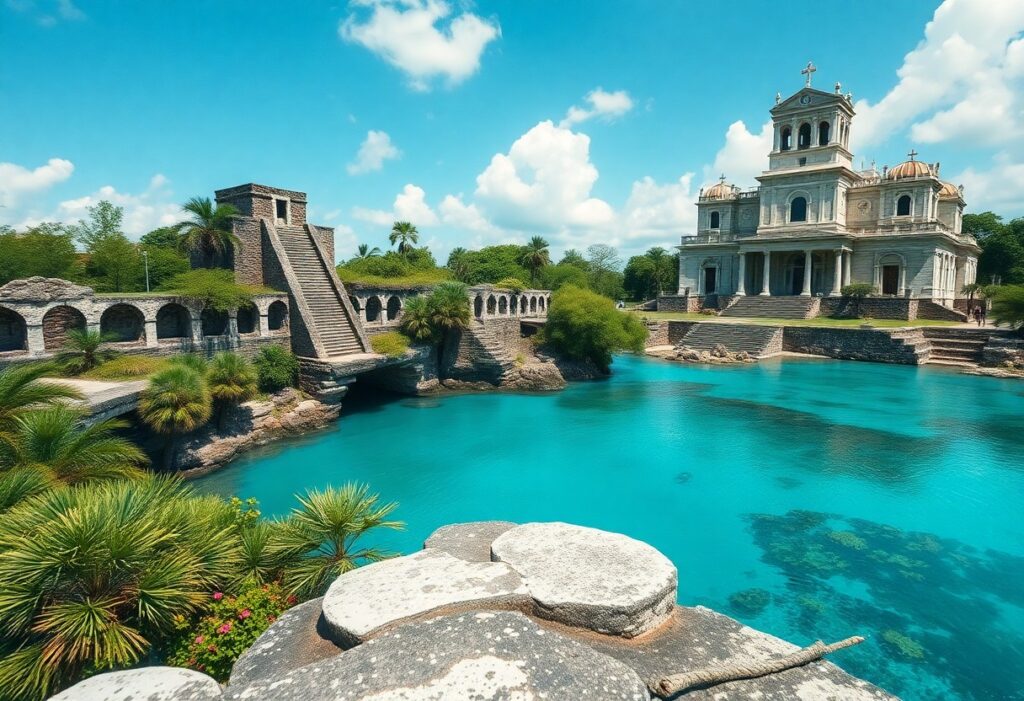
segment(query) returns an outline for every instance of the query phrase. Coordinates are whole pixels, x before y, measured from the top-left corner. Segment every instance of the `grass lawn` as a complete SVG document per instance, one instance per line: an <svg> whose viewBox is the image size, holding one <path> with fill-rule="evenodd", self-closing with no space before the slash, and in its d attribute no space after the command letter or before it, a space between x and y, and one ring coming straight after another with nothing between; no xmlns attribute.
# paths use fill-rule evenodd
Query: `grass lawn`
<svg viewBox="0 0 1024 701"><path fill-rule="evenodd" d="M725 318L697 313L674 312L629 311L629 313L652 320L719 321L726 321L730 323L747 323L751 324L823 327L848 327L855 328L867 323L879 328L890 328L920 326L956 326L959 322L918 319L913 321L886 319L860 319L821 317L809 319L753 318Z"/></svg>

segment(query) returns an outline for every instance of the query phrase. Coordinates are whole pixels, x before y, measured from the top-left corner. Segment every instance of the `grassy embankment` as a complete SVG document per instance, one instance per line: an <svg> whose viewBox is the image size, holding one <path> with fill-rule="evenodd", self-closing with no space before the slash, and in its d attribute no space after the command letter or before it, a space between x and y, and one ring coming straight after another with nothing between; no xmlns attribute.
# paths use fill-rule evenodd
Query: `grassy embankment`
<svg viewBox="0 0 1024 701"><path fill-rule="evenodd" d="M718 322L815 327L836 327L857 328L866 324L880 328L892 328L926 326L955 326L958 322L920 319L912 321L905 320L819 317L808 319L756 318L725 318L697 313L673 312L627 311L650 320L679 320L709 322Z"/></svg>

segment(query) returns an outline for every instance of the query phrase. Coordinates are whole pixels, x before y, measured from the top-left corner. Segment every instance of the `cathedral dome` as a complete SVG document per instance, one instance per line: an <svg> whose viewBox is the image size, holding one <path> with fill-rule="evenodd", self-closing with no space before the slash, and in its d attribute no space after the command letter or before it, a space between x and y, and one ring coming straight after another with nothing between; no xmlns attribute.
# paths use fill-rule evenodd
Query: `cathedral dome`
<svg viewBox="0 0 1024 701"><path fill-rule="evenodd" d="M888 171L887 177L892 180L922 177L933 175L932 169L927 163L914 160L912 156L911 159L900 164Z"/></svg>
<svg viewBox="0 0 1024 701"><path fill-rule="evenodd" d="M736 188L732 185L726 183L723 175L720 182L703 191L702 197L706 199L728 199L734 196Z"/></svg>
<svg viewBox="0 0 1024 701"><path fill-rule="evenodd" d="M940 198L946 199L947 198L956 199L960 198L962 194L959 187L950 182L942 181L941 188L939 194Z"/></svg>

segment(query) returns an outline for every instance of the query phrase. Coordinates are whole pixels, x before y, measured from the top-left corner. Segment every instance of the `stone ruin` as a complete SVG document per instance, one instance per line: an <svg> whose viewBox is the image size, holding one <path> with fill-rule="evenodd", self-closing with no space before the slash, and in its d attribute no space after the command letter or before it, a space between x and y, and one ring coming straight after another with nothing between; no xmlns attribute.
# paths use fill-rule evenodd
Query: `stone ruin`
<svg viewBox="0 0 1024 701"><path fill-rule="evenodd" d="M291 701L497 699L626 699L640 701L658 697L658 679L722 664L751 664L791 654L799 648L709 609L677 605L677 569L664 555L645 543L617 534L561 523L517 524L491 521L444 526L429 537L422 551L363 567L337 578L324 597L298 605L281 616L236 662L226 688L200 672L170 667L151 667L97 675L53 697L51 701ZM824 700L861 701L896 698L822 659L769 675L683 690L678 699Z"/></svg>

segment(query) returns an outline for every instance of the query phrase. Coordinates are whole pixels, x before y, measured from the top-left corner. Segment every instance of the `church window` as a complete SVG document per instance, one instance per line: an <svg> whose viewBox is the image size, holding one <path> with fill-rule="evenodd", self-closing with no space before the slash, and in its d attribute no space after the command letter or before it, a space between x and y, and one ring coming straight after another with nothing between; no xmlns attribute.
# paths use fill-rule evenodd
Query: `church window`
<svg viewBox="0 0 1024 701"><path fill-rule="evenodd" d="M720 214L717 210L710 213L710 229L720 229Z"/></svg>
<svg viewBox="0 0 1024 701"><path fill-rule="evenodd" d="M792 149L792 132L789 126L782 128L780 136L780 150L785 151Z"/></svg>
<svg viewBox="0 0 1024 701"><path fill-rule="evenodd" d="M801 196L793 199L790 206L790 222L805 222L807 219L807 199Z"/></svg>
<svg viewBox="0 0 1024 701"><path fill-rule="evenodd" d="M911 212L911 197L908 195L903 195L897 200L896 216L910 216Z"/></svg>
<svg viewBox="0 0 1024 701"><path fill-rule="evenodd" d="M799 149L805 149L811 147L811 125L808 123L804 123L799 127L797 147Z"/></svg>
<svg viewBox="0 0 1024 701"><path fill-rule="evenodd" d="M823 121L819 124L818 133L818 144L822 146L829 144L830 134L830 123L827 121Z"/></svg>

